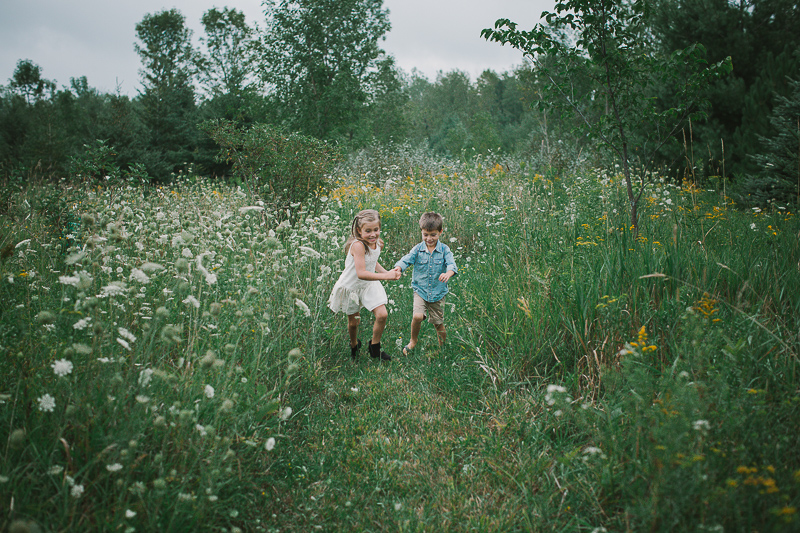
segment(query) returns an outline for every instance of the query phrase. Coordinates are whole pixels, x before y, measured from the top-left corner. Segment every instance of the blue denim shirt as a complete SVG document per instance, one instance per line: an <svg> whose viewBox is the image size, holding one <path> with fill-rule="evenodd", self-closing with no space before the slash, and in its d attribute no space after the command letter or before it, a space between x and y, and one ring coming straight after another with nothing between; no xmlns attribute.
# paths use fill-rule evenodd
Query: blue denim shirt
<svg viewBox="0 0 800 533"><path fill-rule="evenodd" d="M443 273L450 271L457 273L457 269L452 252L448 246L439 241L436 247L432 253L428 253L426 244L422 242L412 248L409 252L394 265L404 271L409 266L414 265L412 281L412 288L424 301L435 302L441 300L448 292L447 283L439 281L439 276Z"/></svg>

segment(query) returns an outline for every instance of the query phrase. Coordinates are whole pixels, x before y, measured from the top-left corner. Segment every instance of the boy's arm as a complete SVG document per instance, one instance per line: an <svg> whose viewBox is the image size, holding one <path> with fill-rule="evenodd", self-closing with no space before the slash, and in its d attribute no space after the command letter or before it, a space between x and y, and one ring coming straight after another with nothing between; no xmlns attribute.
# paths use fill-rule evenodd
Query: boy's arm
<svg viewBox="0 0 800 533"><path fill-rule="evenodd" d="M408 253L395 263L395 268L400 268L402 272L409 266L415 263L416 255L419 249L419 245L415 245Z"/></svg>
<svg viewBox="0 0 800 533"><path fill-rule="evenodd" d="M444 257L446 272L441 274L438 279L443 282L447 282L452 276L456 275L458 270L452 253L448 246L444 245Z"/></svg>

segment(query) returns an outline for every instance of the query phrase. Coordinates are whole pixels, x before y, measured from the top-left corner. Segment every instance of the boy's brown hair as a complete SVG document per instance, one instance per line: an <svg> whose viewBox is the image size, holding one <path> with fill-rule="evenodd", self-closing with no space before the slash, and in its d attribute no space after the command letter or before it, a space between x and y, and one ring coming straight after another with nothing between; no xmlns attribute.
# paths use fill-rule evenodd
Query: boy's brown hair
<svg viewBox="0 0 800 533"><path fill-rule="evenodd" d="M443 217L439 214L435 212L425 212L421 217L419 221L420 229L428 231L436 231L441 232L443 229Z"/></svg>

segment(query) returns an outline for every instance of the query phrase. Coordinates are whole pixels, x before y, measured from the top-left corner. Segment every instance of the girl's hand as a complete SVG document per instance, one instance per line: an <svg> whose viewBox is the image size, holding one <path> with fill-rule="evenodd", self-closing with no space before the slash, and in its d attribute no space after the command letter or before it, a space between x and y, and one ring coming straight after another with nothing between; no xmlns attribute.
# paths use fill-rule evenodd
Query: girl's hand
<svg viewBox="0 0 800 533"><path fill-rule="evenodd" d="M399 280L401 276L402 273L399 267L396 267L386 273L390 276L386 279L393 280Z"/></svg>

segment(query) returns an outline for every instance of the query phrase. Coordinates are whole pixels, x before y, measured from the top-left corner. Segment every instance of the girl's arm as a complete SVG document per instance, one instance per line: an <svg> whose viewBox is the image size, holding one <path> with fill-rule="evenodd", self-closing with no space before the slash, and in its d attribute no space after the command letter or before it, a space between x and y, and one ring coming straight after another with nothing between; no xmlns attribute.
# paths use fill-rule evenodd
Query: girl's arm
<svg viewBox="0 0 800 533"><path fill-rule="evenodd" d="M387 271L378 265L376 265L376 271L379 267L382 272L371 272L366 269L365 262L365 245L359 241L355 241L350 247L350 251L354 258L354 264L358 278L362 280L390 280L399 279L400 275L399 270L395 269L391 271Z"/></svg>

